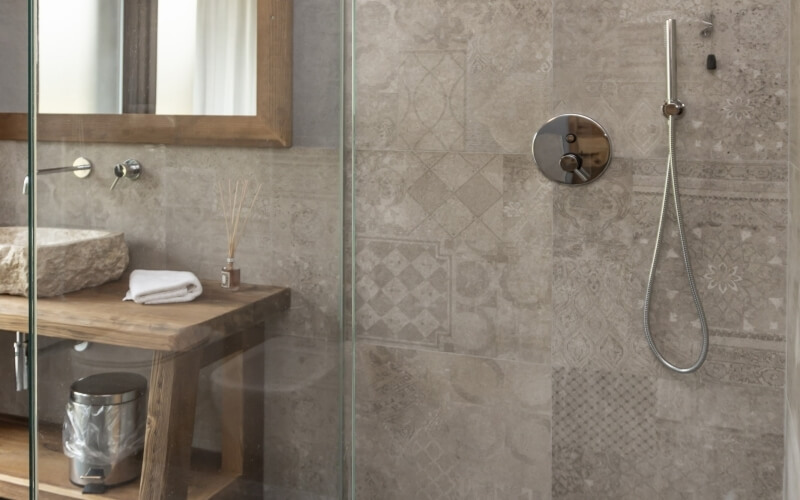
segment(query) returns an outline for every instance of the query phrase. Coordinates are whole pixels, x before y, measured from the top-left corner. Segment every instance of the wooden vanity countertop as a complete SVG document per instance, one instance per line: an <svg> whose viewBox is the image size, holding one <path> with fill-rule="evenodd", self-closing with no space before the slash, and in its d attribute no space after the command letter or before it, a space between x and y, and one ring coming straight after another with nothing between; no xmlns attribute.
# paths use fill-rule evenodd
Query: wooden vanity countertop
<svg viewBox="0 0 800 500"><path fill-rule="evenodd" d="M203 294L192 302L174 304L144 305L122 300L128 288L127 277L117 281L56 297L37 299L37 333L43 336L162 351L185 351L213 339L220 338L266 320L270 313L288 309L290 305L290 289L284 287L243 284L237 292L222 290L218 281L203 281ZM0 295L0 330L28 332L28 298L19 296Z"/></svg>

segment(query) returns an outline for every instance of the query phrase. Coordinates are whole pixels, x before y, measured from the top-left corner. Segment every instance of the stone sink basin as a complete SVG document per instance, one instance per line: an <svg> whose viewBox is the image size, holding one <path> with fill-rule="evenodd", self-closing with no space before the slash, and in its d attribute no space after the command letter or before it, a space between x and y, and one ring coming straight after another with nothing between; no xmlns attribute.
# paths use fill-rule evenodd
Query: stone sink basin
<svg viewBox="0 0 800 500"><path fill-rule="evenodd" d="M119 278L129 263L128 249L123 234L97 230L51 228L37 228L37 275L38 297L55 296L102 284ZM27 227L0 227L0 294L7 294L28 296L27 272L28 274Z"/></svg>

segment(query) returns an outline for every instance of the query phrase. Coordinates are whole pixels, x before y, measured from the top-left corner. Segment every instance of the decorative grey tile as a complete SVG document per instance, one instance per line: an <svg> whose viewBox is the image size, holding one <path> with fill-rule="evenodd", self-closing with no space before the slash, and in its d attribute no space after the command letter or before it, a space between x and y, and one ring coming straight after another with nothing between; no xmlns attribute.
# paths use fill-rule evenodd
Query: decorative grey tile
<svg viewBox="0 0 800 500"><path fill-rule="evenodd" d="M538 172L529 155L521 156L504 155L503 160L503 225L504 241L513 245L541 244L540 254L541 262L549 262L552 254L553 242L553 194L555 185Z"/></svg>
<svg viewBox="0 0 800 500"><path fill-rule="evenodd" d="M782 388L784 385L786 360L786 356L783 351L757 349L750 347L729 346L717 343L718 337L712 337L708 356L700 376L720 382Z"/></svg>
<svg viewBox="0 0 800 500"><path fill-rule="evenodd" d="M384 92L359 88L359 99L358 112L355 117L356 141L360 150L373 150L390 149L394 146L394 142L398 132L397 116L398 96L397 92ZM367 65L373 65L369 62L363 63Z"/></svg>
<svg viewBox="0 0 800 500"><path fill-rule="evenodd" d="M494 180L492 184L497 190L502 189L502 179L497 183L495 171L499 170L497 166L489 167L489 162L496 162L502 164L502 158L496 155L482 154L448 154L440 157L436 162L432 164L431 169L442 181L446 183L450 191L456 192L470 180L474 175L480 171L486 176Z"/></svg>
<svg viewBox="0 0 800 500"><path fill-rule="evenodd" d="M553 361L556 366L614 370L636 373L652 373L654 364L641 331L636 328L639 324L639 316L632 307L635 281L625 263L585 257L577 259L558 259L553 277L553 305L557 313L554 319L554 332L552 345Z"/></svg>
<svg viewBox="0 0 800 500"><path fill-rule="evenodd" d="M401 149L457 151L463 150L464 139L465 107L465 54L460 51L415 51L406 53L399 69L398 126L398 145Z"/></svg>
<svg viewBox="0 0 800 500"><path fill-rule="evenodd" d="M800 427L800 420L796 416L796 401L792 401L786 408L785 431L785 463L784 494L786 498L791 498L796 496L800 491L800 484L798 471L800 471L800 433L797 432Z"/></svg>
<svg viewBox="0 0 800 500"><path fill-rule="evenodd" d="M688 422L673 423L659 421L656 427L659 455L659 476L656 483L658 492L654 498L673 499L741 498L745 499L754 498L769 500L778 500L782 499L783 439L781 434L762 434L748 430L732 431L694 425Z"/></svg>
<svg viewBox="0 0 800 500"><path fill-rule="evenodd" d="M639 289L630 254L633 232L631 208L631 194L632 174L629 160L615 162L614 168L595 183L583 189L557 188L554 194L554 266L553 279L554 334L552 344L553 361L556 366L622 371L627 373L654 374L655 364L641 330L641 319L634 306Z"/></svg>
<svg viewBox="0 0 800 500"><path fill-rule="evenodd" d="M389 345L415 346L430 349L487 356L495 358L543 362L550 358L550 288L533 286L519 278L549 272L549 268L538 264L534 254L509 253L483 254L463 245L441 247L437 244L404 240L360 238L357 243L356 304L357 325L359 338Z"/></svg>
<svg viewBox="0 0 800 500"><path fill-rule="evenodd" d="M790 81L796 81L800 72L800 38L798 38L796 30L790 30L789 44L790 48L790 53L788 71ZM800 96L797 92L789 91L789 104L790 130L797 130L798 120L798 112L800 112ZM800 165L800 143L798 145L797 134L790 135L789 146L789 155L790 161L796 165ZM790 26L796 26L800 19L800 11L795 3L790 2Z"/></svg>
<svg viewBox="0 0 800 500"><path fill-rule="evenodd" d="M800 398L798 388L800 384L800 307L797 303L800 299L800 264L796 258L789 258L787 264L787 280L786 383L787 407L786 432L787 488L786 495L790 494L790 487L796 490L800 474L800 428L797 424L800 413ZM789 171L790 193L788 238L789 246L787 255L796 256L800 247L800 179L800 171L797 167L800 162L798 158L793 156ZM793 5L793 15L798 16L798 9Z"/></svg>
<svg viewBox="0 0 800 500"><path fill-rule="evenodd" d="M800 143L796 132L800 123L800 93L791 89L789 105L790 129L791 133L789 141L789 216L788 233L787 292L786 357L785 444L784 498L800 497L800 391L797 386L800 382L800 307L797 302L800 298L800 265L795 257L800 249L800 169ZM790 59L788 71L791 82L796 82L800 72L800 31L793 28L790 32ZM790 26L797 26L800 21L800 6L795 2L790 2L791 10Z"/></svg>
<svg viewBox="0 0 800 500"><path fill-rule="evenodd" d="M544 362L550 359L550 346L552 310L550 306L550 287L538 280L549 276L550 271L547 264L536 261L538 247L506 248L498 252L484 252L468 245L463 244L452 249L453 269L452 307L453 311L452 349L457 352L507 359ZM520 282L524 275L534 282Z"/></svg>
<svg viewBox="0 0 800 500"><path fill-rule="evenodd" d="M553 496L564 499L721 498L772 498L779 462L768 448L778 450L776 410L780 408L783 314L788 305L782 274L788 256L781 244L787 226L784 157L787 145L785 46L767 53L766 45L786 34L786 21L769 24L782 14L786 2L714 4L719 30L711 40L689 34L709 8L708 2L558 3L554 4L433 0L359 2L377 24L363 31L359 75L367 147L402 148L385 137L417 137L421 122L402 123L391 113L400 98L399 71L419 71L412 65L400 66L407 54L449 51L465 54L465 150L520 154L502 156L502 177L497 184L475 155L416 156L426 169L402 189L426 175L409 199L423 211L406 210L409 223L400 231L386 231L367 214L360 234L439 243L439 252L451 259L451 335L442 349L498 358L541 360L565 371L614 373L588 396L581 387L561 402L586 406L585 428L611 419L618 430L597 429L602 447L593 447L565 433L566 447L557 438L559 417L553 419ZM666 152L666 123L658 108L663 101L663 20L674 15L679 20L679 93L687 103L687 118L678 123L679 172L697 279L709 311L712 348L706 366L668 400L676 418L699 420L703 428L680 435L672 420L655 418L656 376L669 376L657 363L643 338L641 310L664 170ZM426 470L411 467L412 460L363 464L362 496L398 497L513 498L520 496L516 489L468 486L472 478L452 479L470 468L468 460L447 462L448 450L462 445L465 456L474 448L493 458L497 440L492 432L468 444L438 427L444 421L461 428L446 412L437 413L431 400L452 401L440 392L430 393L433 376L409 392L425 395L409 432L423 441L406 450L376 445L370 456L413 456ZM580 112L598 118L611 132L616 153L612 169L602 180L583 189L565 190L542 179L527 154L531 135L551 112ZM672 247L664 250L652 322L667 352L690 357L700 344L673 236L668 227ZM477 371L481 376L457 388L469 402L486 400L473 392L491 384L493 371ZM649 450L630 450L641 422L648 424ZM713 74L701 66L708 52L717 52L721 67ZM429 375L435 353L423 352L417 370ZM429 485L423 491L403 491L407 476ZM406 389L413 377L399 372L386 376ZM386 211L396 221L405 216L396 203ZM702 444L696 454L680 455L693 440ZM591 401L609 410L593 420ZM721 410L699 407L701 398L712 400ZM470 193L465 185L472 177L482 185ZM742 473L735 478L708 460ZM628 411L618 416L606 397ZM552 361L540 351L552 341ZM634 400L644 393L650 403L637 406ZM564 410L567 422L576 420L575 412ZM513 357L521 349L530 349L528 357ZM650 381L631 388L629 380ZM471 416L477 423L486 416L478 412ZM420 95L433 100L429 86ZM369 436L387 432L371 428ZM689 341L671 332L684 331ZM497 199L485 180L501 195Z"/></svg>
<svg viewBox="0 0 800 500"><path fill-rule="evenodd" d="M402 1L394 0L390 2L396 10L395 19L405 46L434 50L451 50L465 47L470 35L470 25L472 20L489 10L485 7L481 7L475 0L464 2L460 5L451 1L440 2L435 0L418 0Z"/></svg>
<svg viewBox="0 0 800 500"><path fill-rule="evenodd" d="M633 228L631 219L632 161L624 159L617 159L608 171L596 182L582 188L575 189L571 186L557 185L553 195L553 231L554 247L564 257L590 256L596 258L602 258L607 256L621 260L621 255L627 252L633 237Z"/></svg>
<svg viewBox="0 0 800 500"><path fill-rule="evenodd" d="M358 233L385 236L406 236L427 219L429 215L420 203L416 201L410 192L417 181L427 173L427 166L416 153L366 152L362 151L356 154L356 176L355 183L356 197L355 220ZM420 185L417 197L423 200L429 199L423 194L425 186Z"/></svg>
<svg viewBox="0 0 800 500"><path fill-rule="evenodd" d="M462 201L455 197L450 197L437 210L433 212L431 218L439 224L449 237L454 238L458 236L473 223L474 217L470 210Z"/></svg>
<svg viewBox="0 0 800 500"><path fill-rule="evenodd" d="M359 125L358 145L365 148L399 148L463 150L522 153L528 149L532 134L550 113L550 73L552 65L552 18L550 5L540 1L523 3L506 0L499 2L414 0L410 2L380 0L358 2L356 25L357 29L356 78L359 88L359 114L356 118ZM460 54L455 62L462 74L460 83L454 87L448 69L433 62L417 60L447 53ZM451 101L443 106L442 96ZM387 140L386 132L394 136Z"/></svg>
<svg viewBox="0 0 800 500"><path fill-rule="evenodd" d="M364 152L359 152L357 164L357 203L356 222L360 234L372 237L405 237L423 241L456 241L498 247L503 237L503 158L497 155L464 153L410 152Z"/></svg>
<svg viewBox="0 0 800 500"><path fill-rule="evenodd" d="M372 346L362 343L358 349L357 367L362 375L357 396L357 445L358 495L365 498L485 499L518 498L549 499L550 481L550 385L549 368L545 365L507 362L447 354Z"/></svg>
<svg viewBox="0 0 800 500"><path fill-rule="evenodd" d="M764 47L769 40L784 40L787 32L786 2L770 2L756 6L750 2L718 3L712 6L699 1L665 4L646 1L629 4L587 4L570 0L554 4L554 98L557 109L579 109L599 120L611 132L618 154L633 157L665 156L665 121L659 110L665 94L663 24L670 16L678 19L678 94L687 105L686 119L679 122L677 135L682 157L697 159L711 158L723 160L779 160L785 157L787 149L787 99L786 44L774 43L771 50ZM711 40L692 34L709 9L715 13L715 31ZM706 71L702 62L716 48L720 64L715 72ZM727 56L723 57L721 47L727 47Z"/></svg>
<svg viewBox="0 0 800 500"><path fill-rule="evenodd" d="M554 499L617 498L715 498L735 494L734 498L779 498L781 479L781 417L770 413L766 423L760 419L764 407L773 408L782 391L770 391L766 395L761 389L701 382L696 378L676 378L661 379L573 369L556 369L554 373L553 433Z"/></svg>
<svg viewBox="0 0 800 500"><path fill-rule="evenodd" d="M654 433L656 392L654 378L578 369L556 368L553 373L553 499L602 498L653 498L653 484L657 474L657 441Z"/></svg>
<svg viewBox="0 0 800 500"><path fill-rule="evenodd" d="M760 342L782 341L785 327L785 278L786 250L783 244L786 224L785 171L778 165L725 165L717 163L682 162L680 166L679 184L689 250L698 290L712 334L717 337L752 339L752 346L762 348ZM700 333L696 310L692 302L670 198L651 306L651 326L667 353L687 364L698 354ZM634 241L636 274L644 288L653 250L665 166L652 162L641 162L634 176L633 217L641 224ZM689 326L690 340L683 340L673 332Z"/></svg>
<svg viewBox="0 0 800 500"><path fill-rule="evenodd" d="M530 143L533 135L551 115L551 106L542 104L551 102L551 84L549 71L529 73L483 73L475 75L469 74L467 93L468 104L466 149L473 151L495 151L520 154L530 149Z"/></svg>
<svg viewBox="0 0 800 500"><path fill-rule="evenodd" d="M484 214L501 196L500 192L492 186L490 182L485 177L479 173L471 178L456 191L456 196L476 217Z"/></svg>
<svg viewBox="0 0 800 500"><path fill-rule="evenodd" d="M441 348L451 335L450 281L452 273L450 257L441 255L436 244L402 241L360 238L357 242L356 273L356 322L359 338Z"/></svg>
<svg viewBox="0 0 800 500"><path fill-rule="evenodd" d="M420 204L427 213L431 213L437 210L447 199L450 193L444 182L434 173L429 171L414 182L409 191L410 196Z"/></svg>
<svg viewBox="0 0 800 500"><path fill-rule="evenodd" d="M658 379L656 394L656 413L659 420L687 423L711 428L753 432L767 434L781 434L783 427L783 387L769 387L727 383L723 383L696 375L680 378L673 374L665 374L664 378Z"/></svg>

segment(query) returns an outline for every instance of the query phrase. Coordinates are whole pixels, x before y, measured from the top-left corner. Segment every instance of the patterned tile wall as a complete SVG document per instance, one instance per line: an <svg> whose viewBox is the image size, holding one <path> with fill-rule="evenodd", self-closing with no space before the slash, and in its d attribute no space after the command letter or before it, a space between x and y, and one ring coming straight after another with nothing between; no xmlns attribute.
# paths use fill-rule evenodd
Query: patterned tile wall
<svg viewBox="0 0 800 500"><path fill-rule="evenodd" d="M355 166L357 381L357 491L366 499L401 492L408 498L472 498L475 478L487 478L485 467L447 454L465 443L450 431L463 425L447 406L460 399L457 391L432 375L459 363L494 363L546 372L552 380L552 398L543 404L553 418L534 448L545 447L552 461L539 463L553 488L528 492L523 477L498 473L481 498L631 499L652 498L777 498L781 491L781 453L786 319L787 152L789 148L786 62L787 0L591 2L557 1L356 0L356 139ZM678 124L678 168L695 275L711 328L711 352L702 371L677 378L657 364L642 334L642 306L663 183L666 127L659 108L664 99L663 21L678 18L679 94L687 105L687 117ZM531 135L554 113L584 112L609 129L616 155L610 172L589 187L573 189L544 181L529 156ZM699 350L699 329L680 261L673 219L668 222L650 321L658 343L670 357L687 363ZM528 423L522 413L484 414L499 429ZM717 22L713 38L701 38L702 17L713 10ZM716 53L720 68L712 73L703 66L707 54ZM514 459L492 451L491 456L515 470ZM513 404L514 398L499 391L497 405ZM398 403L401 415L387 415ZM484 389L483 379L468 382Z"/></svg>
<svg viewBox="0 0 800 500"><path fill-rule="evenodd" d="M554 98L556 111L580 110L607 125L618 155L629 157L663 157L667 151L664 137L666 124L658 109L665 96L664 72L663 23L669 17L677 18L678 95L687 105L685 124L690 122L691 134L679 134L680 157L701 160L785 160L788 147L787 65L788 2L781 0L758 2L743 0L732 2L698 0L657 2L646 0L620 3L567 0L554 3L555 42L553 60ZM715 14L714 36L703 38L699 34L703 27L701 20L709 11ZM716 53L719 68L712 72L705 69L706 55Z"/></svg>
<svg viewBox="0 0 800 500"><path fill-rule="evenodd" d="M356 168L357 195L356 216L358 239L356 249L356 316L359 339L395 343L443 351L545 363L550 358L549 337L550 309L550 251L552 186L535 176L523 156L468 153L419 153L407 151L363 151L358 153Z"/></svg>
<svg viewBox="0 0 800 500"><path fill-rule="evenodd" d="M408 499L436 499L443 498L485 500L517 499L536 500L550 497L550 370L546 365L525 363L402 348L384 347L362 342L357 349L356 368L364 382L357 385L357 454L369 458L358 464L357 498Z"/></svg>
<svg viewBox="0 0 800 500"><path fill-rule="evenodd" d="M786 499L800 496L800 307L797 302L800 298L800 264L796 257L800 251L800 135L800 93L794 88L790 93L790 128L789 148L790 152L789 197L788 255L795 258L789 258L787 264L787 363L786 376L785 455L784 494ZM791 3L791 24L793 28L790 35L791 55L789 68L791 82L800 82L800 32L797 28L800 24L800 6L795 2Z"/></svg>
<svg viewBox="0 0 800 500"><path fill-rule="evenodd" d="M779 165L745 164L732 166L716 162L684 162L680 164L682 197L692 261L711 332L711 348L707 363L695 376L675 377L656 365L642 335L642 300L650 262L663 179L663 161L625 161L627 186L607 213L614 224L594 216L602 231L582 227L581 208L598 204L592 195L573 199L574 190L560 190L555 200L557 218L563 225L555 241L563 240L564 253L556 259L554 306L569 313L556 314L553 351L554 374L553 455L554 484L553 498L707 498L734 493L742 498L780 498L782 458L770 444L781 440L784 366L784 278L786 255L782 241L786 231L786 170ZM699 350L699 328L685 277L675 225L670 212L651 311L651 328L661 349L678 364L690 365ZM615 435L630 438L644 432L657 440L635 439L645 445L638 453L616 450L626 444ZM715 454L698 453L690 445L698 436ZM615 427L605 428L609 406L627 417L610 417ZM613 379L624 376L626 383L641 384L639 392ZM739 472L731 475L716 464L725 463ZM697 468L707 460L715 460L714 468ZM697 479L676 482L678 476L692 477ZM597 438L613 441L598 446ZM736 446L726 444L731 439L738 439ZM575 431L583 428L592 438Z"/></svg>

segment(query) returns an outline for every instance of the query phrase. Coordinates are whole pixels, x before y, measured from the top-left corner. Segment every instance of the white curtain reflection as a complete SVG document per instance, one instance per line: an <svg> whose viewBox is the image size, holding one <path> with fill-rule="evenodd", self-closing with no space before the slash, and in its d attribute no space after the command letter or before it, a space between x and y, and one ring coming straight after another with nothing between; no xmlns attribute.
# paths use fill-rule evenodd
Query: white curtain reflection
<svg viewBox="0 0 800 500"><path fill-rule="evenodd" d="M256 111L256 44L257 14L256 0L170 0L159 4L157 92L157 114L228 115L254 115Z"/></svg>
<svg viewBox="0 0 800 500"><path fill-rule="evenodd" d="M39 0L39 105L42 113L121 113L122 93L121 77L122 65L121 53L122 47L122 0Z"/></svg>
<svg viewBox="0 0 800 500"><path fill-rule="evenodd" d="M222 115L254 115L256 99L256 0L197 0L198 63L196 68L195 93L195 110L197 114Z"/></svg>
<svg viewBox="0 0 800 500"><path fill-rule="evenodd" d="M156 114L192 114L194 106L194 75L197 55L196 50L197 43L196 24L197 0L170 0L159 2L158 10Z"/></svg>

